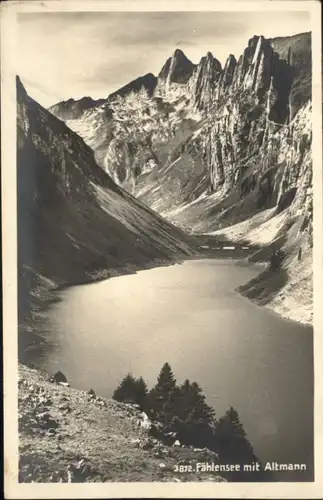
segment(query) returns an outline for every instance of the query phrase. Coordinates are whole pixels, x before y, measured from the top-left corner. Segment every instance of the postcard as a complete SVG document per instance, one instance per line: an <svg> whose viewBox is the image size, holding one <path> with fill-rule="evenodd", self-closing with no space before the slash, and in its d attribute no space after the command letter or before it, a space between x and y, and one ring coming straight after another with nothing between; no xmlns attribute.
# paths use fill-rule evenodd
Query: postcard
<svg viewBox="0 0 323 500"><path fill-rule="evenodd" d="M323 205L322 200L321 18L319 1L218 2L210 1L25 1L1 5L2 111L2 187L4 327L5 498L319 498L323 495L322 388Z"/></svg>

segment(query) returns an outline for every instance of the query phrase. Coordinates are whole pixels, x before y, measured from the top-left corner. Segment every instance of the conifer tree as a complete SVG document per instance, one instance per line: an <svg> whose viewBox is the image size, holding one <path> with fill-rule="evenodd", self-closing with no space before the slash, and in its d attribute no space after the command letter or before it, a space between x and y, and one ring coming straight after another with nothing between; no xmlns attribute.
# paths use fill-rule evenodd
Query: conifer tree
<svg viewBox="0 0 323 500"><path fill-rule="evenodd" d="M180 387L177 400L177 404L176 413L179 420L185 421L189 414L194 404L194 397L190 381L187 378Z"/></svg>
<svg viewBox="0 0 323 500"><path fill-rule="evenodd" d="M140 407L144 408L146 404L147 392L148 394L147 386L145 382L142 377L135 379L132 374L128 373L123 379L117 388L114 392L112 398L120 402L126 401L133 402L137 403Z"/></svg>
<svg viewBox="0 0 323 500"><path fill-rule="evenodd" d="M128 373L122 380L117 388L114 392L112 398L116 400L121 402L125 400L134 400L136 389L136 381L132 374Z"/></svg>
<svg viewBox="0 0 323 500"><path fill-rule="evenodd" d="M216 450L219 454L221 463L233 463L241 465L241 471L233 474L231 479L241 481L261 481L268 476L268 481L270 475L262 471L258 471L243 473L243 469L244 465L259 462L258 458L255 454L252 446L242 425L238 412L231 406L227 411L224 416L220 418L216 426L215 439L215 446Z"/></svg>
<svg viewBox="0 0 323 500"><path fill-rule="evenodd" d="M176 396L178 392L178 388L176 385L176 380L169 363L166 362L161 369L157 379L157 383L151 390L149 394L149 405L156 417L158 419L166 425L170 423L172 419L175 415L174 411L175 407Z"/></svg>
<svg viewBox="0 0 323 500"><path fill-rule="evenodd" d="M166 392L169 392L175 389L176 385L176 380L169 363L166 362L161 369L157 379L157 383L155 387Z"/></svg>
<svg viewBox="0 0 323 500"><path fill-rule="evenodd" d="M198 446L209 446L212 444L213 440L215 425L215 410L206 403L206 399L200 387L196 382L190 383L189 380L185 380L180 389L180 394L177 402L178 408L177 413L180 419L180 423L178 425L178 432L179 438L183 443L192 444Z"/></svg>
<svg viewBox="0 0 323 500"><path fill-rule="evenodd" d="M143 409L147 408L146 407L148 392L147 384L146 383L142 377L141 377L135 381L135 400L138 405Z"/></svg>
<svg viewBox="0 0 323 500"><path fill-rule="evenodd" d="M191 386L192 391L194 396L193 409L191 414L193 414L195 419L199 419L206 423L211 424L214 420L215 412L213 408L206 403L206 398L201 389L199 385L194 381Z"/></svg>
<svg viewBox="0 0 323 500"><path fill-rule="evenodd" d="M237 459L241 457L253 456L253 450L239 417L238 412L231 406L226 412L224 416L219 419L216 430L216 436L219 449L222 455L229 457L230 455L233 459Z"/></svg>

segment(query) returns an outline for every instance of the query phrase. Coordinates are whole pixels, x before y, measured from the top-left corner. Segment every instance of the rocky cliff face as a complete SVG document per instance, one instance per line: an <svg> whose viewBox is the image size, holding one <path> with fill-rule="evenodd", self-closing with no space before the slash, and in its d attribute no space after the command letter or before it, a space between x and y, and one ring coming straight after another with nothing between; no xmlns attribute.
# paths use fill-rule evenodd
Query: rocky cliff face
<svg viewBox="0 0 323 500"><path fill-rule="evenodd" d="M299 231L306 231L310 242L312 208L311 117L311 33L267 40L262 35L251 38L239 60L230 54L223 68L210 52L195 66L178 49L166 62L159 75L154 92L150 95L143 90L123 96L114 106L102 105L94 108L79 120L69 120L68 125L80 134L94 149L98 163L120 184L149 206L178 225L192 232L222 232L241 239L250 233L250 226L261 228L266 221L265 239L273 241L300 219L306 221ZM103 145L101 132L94 133L89 124L98 118L109 130L110 136ZM108 107L110 113L109 118L101 120Z"/></svg>
<svg viewBox="0 0 323 500"><path fill-rule="evenodd" d="M222 74L221 64L209 51L206 56L202 58L200 62L196 67L192 76L189 81L188 88L188 94L191 95L193 102L197 109L208 109L215 96L215 90Z"/></svg>
<svg viewBox="0 0 323 500"><path fill-rule="evenodd" d="M19 301L19 319L22 324L42 303L48 296L49 291L59 285L88 281L131 271L173 261L191 253L190 245L192 241L178 229L168 223L115 184L111 178L95 163L92 150L61 121L39 105L28 96L21 82L17 78L17 142L18 217Z"/></svg>
<svg viewBox="0 0 323 500"><path fill-rule="evenodd" d="M141 87L130 85L132 90L114 94L114 103L105 103L90 109L81 119L68 121L68 125L82 135L95 151L99 164L109 172L117 182L129 189L146 203L164 214L172 213L176 222L175 209L184 208L185 217L191 219L192 210L185 208L186 203L220 192L222 202L229 192L237 191L237 197L241 202L252 190L258 208L274 206L286 187L278 187L279 179L269 186L274 170L280 173L275 156L283 162L283 156L291 157L296 139L295 133L303 135L298 124L303 114L310 115L311 76L310 33L290 37L267 40L262 36L252 37L238 61L230 54L222 70L220 63L210 52L195 66L178 48L166 62L155 81ZM209 229L218 229L214 209ZM305 151L310 148L310 136L304 139ZM263 174L272 167L271 173L262 178ZM265 190L272 191L270 200ZM188 220L188 225L195 225Z"/></svg>
<svg viewBox="0 0 323 500"><path fill-rule="evenodd" d="M182 85L186 84L190 79L194 70L195 66L185 55L180 49L176 49L172 57L168 58L166 62L159 73L158 78L159 87L163 89L165 93L169 92L173 86L177 84Z"/></svg>

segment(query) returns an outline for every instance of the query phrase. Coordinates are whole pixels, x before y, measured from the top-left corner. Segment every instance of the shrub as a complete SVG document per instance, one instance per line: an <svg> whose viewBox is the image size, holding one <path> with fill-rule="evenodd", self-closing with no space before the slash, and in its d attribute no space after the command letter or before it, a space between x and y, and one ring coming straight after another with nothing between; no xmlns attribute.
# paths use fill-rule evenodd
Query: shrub
<svg viewBox="0 0 323 500"><path fill-rule="evenodd" d="M285 257L285 256L284 252L280 249L277 250L277 251L274 249L270 258L270 271L275 272L276 272L281 269L282 263Z"/></svg>

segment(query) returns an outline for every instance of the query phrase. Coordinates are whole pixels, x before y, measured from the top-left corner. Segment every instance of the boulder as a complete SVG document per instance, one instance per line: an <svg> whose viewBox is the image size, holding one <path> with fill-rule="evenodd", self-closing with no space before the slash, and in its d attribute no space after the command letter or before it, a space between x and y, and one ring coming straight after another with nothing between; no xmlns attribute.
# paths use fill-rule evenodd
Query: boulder
<svg viewBox="0 0 323 500"><path fill-rule="evenodd" d="M60 371L57 371L50 379L51 382L54 382L58 384L63 383L67 384L67 379L65 375Z"/></svg>
<svg viewBox="0 0 323 500"><path fill-rule="evenodd" d="M96 395L95 391L91 388L87 393L90 398L93 399L97 396Z"/></svg>
<svg viewBox="0 0 323 500"><path fill-rule="evenodd" d="M64 403L62 405L61 403L58 407L59 410L66 412L70 412L71 410L70 406L68 404Z"/></svg>
<svg viewBox="0 0 323 500"><path fill-rule="evenodd" d="M131 444L138 448L140 447L141 442L139 438L134 438L131 440Z"/></svg>
<svg viewBox="0 0 323 500"><path fill-rule="evenodd" d="M56 435L56 429L52 428L48 429L48 430L46 434L47 436L51 437Z"/></svg>

